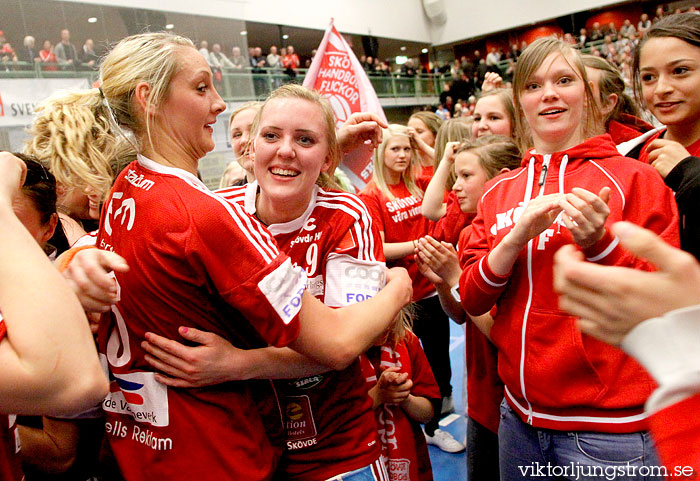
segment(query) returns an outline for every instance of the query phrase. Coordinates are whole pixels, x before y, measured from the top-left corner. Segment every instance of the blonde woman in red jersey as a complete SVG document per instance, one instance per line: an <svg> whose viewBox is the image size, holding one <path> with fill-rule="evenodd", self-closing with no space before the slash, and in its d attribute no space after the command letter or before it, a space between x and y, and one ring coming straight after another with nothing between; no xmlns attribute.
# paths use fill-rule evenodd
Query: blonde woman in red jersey
<svg viewBox="0 0 700 481"><path fill-rule="evenodd" d="M212 125L225 106L213 86L211 69L188 39L164 33L150 33L124 38L102 63L102 86L89 94L102 96L119 128L131 130L137 140L140 156L119 175L107 200L98 235L98 246L117 254L79 252L74 260L81 266L87 258L108 264L119 253L133 269L116 273L116 301L98 334L98 343L111 378L111 392L103 404L107 418L107 437L124 479L269 479L278 459L264 424L273 419L260 410L269 398L260 395L260 384L228 383L215 387L186 390L170 388L159 381L146 361L142 342L147 331L173 338L193 328L214 332L240 347L289 346L312 357L316 362L335 368L352 361L393 318L410 291L401 273L391 277L386 287L368 302L341 309L328 309L306 291L307 275L279 250L265 227L241 208L210 192L195 176L199 158L213 148ZM260 366L243 358L233 364L243 379ZM74 282L90 294L92 287L104 287L103 276L95 286L69 270ZM327 335L327 322L334 322L334 336Z"/></svg>

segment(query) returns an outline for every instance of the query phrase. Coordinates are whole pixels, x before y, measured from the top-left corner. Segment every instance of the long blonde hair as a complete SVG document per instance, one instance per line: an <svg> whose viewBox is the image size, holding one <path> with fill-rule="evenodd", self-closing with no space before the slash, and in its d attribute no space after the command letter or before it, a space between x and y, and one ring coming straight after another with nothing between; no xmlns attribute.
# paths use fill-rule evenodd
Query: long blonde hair
<svg viewBox="0 0 700 481"><path fill-rule="evenodd" d="M327 99L323 97L314 91L297 84L288 84L280 87L271 93L259 109L251 127L251 143L257 135L259 130L260 120L266 107L270 101L277 99L300 99L308 101L316 105L321 111L326 129L326 137L328 145L331 164L328 170L320 173L317 179L316 184L325 189L342 190L339 184L335 181L334 173L339 164L341 157L340 147L337 139L335 127L335 117L331 106ZM296 115L293 111L288 115Z"/></svg>
<svg viewBox="0 0 700 481"><path fill-rule="evenodd" d="M89 186L102 195L103 201L121 165L135 158L135 151L126 140L115 136L109 118L109 114L97 89L68 92L60 92L51 96L36 108L36 116L29 130L32 139L26 144L24 152L46 163L60 185L64 188L77 188Z"/></svg>
<svg viewBox="0 0 700 481"><path fill-rule="evenodd" d="M145 121L143 125L136 109L134 97L137 85L145 81L150 87L147 104L158 107L164 100L168 92L170 84L179 67L178 53L183 48L194 48L193 42L184 37L165 32L157 32L134 35L122 39L105 58L101 66L101 90L111 114L118 125L131 131L140 139L144 132L152 148L150 115L144 114Z"/></svg>
<svg viewBox="0 0 700 481"><path fill-rule="evenodd" d="M388 188L384 174L385 163L384 159L386 146L391 139L396 136L404 136L410 139L407 127L399 124L390 124L388 128L383 130L383 138L381 143L375 151L373 181L382 193L392 201L395 197ZM419 161L412 143L410 164L404 171L401 176L402 181L411 194L417 198L422 199L423 195L423 191L416 185L415 176L415 170L419 165Z"/></svg>

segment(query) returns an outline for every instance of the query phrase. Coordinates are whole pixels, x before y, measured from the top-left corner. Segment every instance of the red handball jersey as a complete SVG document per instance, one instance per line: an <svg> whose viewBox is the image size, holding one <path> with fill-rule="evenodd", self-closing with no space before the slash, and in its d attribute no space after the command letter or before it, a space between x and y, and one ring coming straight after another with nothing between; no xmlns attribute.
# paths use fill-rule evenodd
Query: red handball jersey
<svg viewBox="0 0 700 481"><path fill-rule="evenodd" d="M384 232L384 242L389 243L410 241L418 239L428 234L432 223L426 218L422 216L421 209L422 200L412 195L403 183L388 187L395 199L391 200L382 193L372 180L359 195L370 209L373 218L380 230ZM390 267L402 267L406 268L413 281L413 301L417 301L435 294L435 289L431 282L421 275L415 262L413 253L403 258L387 262Z"/></svg>
<svg viewBox="0 0 700 481"><path fill-rule="evenodd" d="M328 372L310 377L275 382L280 398L286 431L286 449L278 472L284 479L303 480L323 480L369 465L381 455L377 439L377 428L358 359L345 370ZM304 214L290 222L268 226L279 246L298 266L304 269L308 278L307 290L328 305L338 307L352 304L373 296L384 284L384 267L381 237L366 207L356 195L337 192L331 192L315 187L308 207ZM255 182L245 186L224 189L216 193L244 208L247 213L254 214L258 186Z"/></svg>
<svg viewBox="0 0 700 481"><path fill-rule="evenodd" d="M21 462L19 458L20 444L20 440L16 422L16 416L0 414L0 480L7 481L20 481L24 479L24 475L21 469ZM4 339L7 332L6 325L0 313L0 342Z"/></svg>
<svg viewBox="0 0 700 481"><path fill-rule="evenodd" d="M131 270L115 274L120 299L100 325L98 344L102 362L109 372L110 392L102 404L106 414L106 434L125 480L269 480L276 464L276 454L266 432L265 420L281 426L281 413L273 411L262 415L257 401L271 399L271 382L232 382L200 389L174 389L156 382L140 345L148 331L178 340L178 326L190 326L218 334L240 348L287 345L298 336L298 314L307 277L276 246L268 231L241 209L209 191L194 175L180 169L166 167L141 156L120 173L104 206L97 241L99 248L112 250L125 258Z"/></svg>
<svg viewBox="0 0 700 481"><path fill-rule="evenodd" d="M407 416L399 406L389 405L382 405L375 410L379 431L379 435L382 447L382 454L385 459L391 480L422 481L433 481L431 465L426 441L419 423ZM414 383L410 393L414 396L423 397L438 402L441 398L440 392L429 364L417 337L410 330L403 341L393 350L388 345L370 349L366 355L361 356L362 370L369 390L376 385L381 372L390 367L399 367L401 372L406 372Z"/></svg>

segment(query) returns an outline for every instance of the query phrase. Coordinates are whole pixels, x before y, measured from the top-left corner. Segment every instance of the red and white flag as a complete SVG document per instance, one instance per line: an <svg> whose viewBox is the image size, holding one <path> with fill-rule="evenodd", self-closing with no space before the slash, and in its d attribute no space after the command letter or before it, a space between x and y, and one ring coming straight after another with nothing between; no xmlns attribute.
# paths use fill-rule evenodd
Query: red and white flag
<svg viewBox="0 0 700 481"><path fill-rule="evenodd" d="M330 101L336 117L336 126L340 127L354 112L368 112L375 113L386 123L386 118L376 93L370 81L360 63L346 41L335 28L332 19L303 82L304 87L316 90ZM372 150L369 146L358 150L344 157L340 167L347 173L354 186L361 190L372 177Z"/></svg>

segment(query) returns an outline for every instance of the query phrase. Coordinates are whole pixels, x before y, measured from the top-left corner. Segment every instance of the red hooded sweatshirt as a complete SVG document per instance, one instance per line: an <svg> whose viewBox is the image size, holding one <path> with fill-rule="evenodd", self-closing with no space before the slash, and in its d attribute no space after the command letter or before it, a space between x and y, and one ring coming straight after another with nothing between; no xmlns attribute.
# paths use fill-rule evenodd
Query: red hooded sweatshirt
<svg viewBox="0 0 700 481"><path fill-rule="evenodd" d="M569 193L576 186L597 194L605 185L611 189L607 225L623 219L648 228L675 246L679 245L677 209L672 194L652 167L620 157L610 136L606 133L563 152L543 156L530 151L525 157L521 168L486 183L464 256L465 268L460 280L460 294L465 311L473 315L480 315L498 305L491 337L498 350L498 372L505 385L506 399L523 421L537 427L560 430L581 430L620 433L644 430L647 425L643 404L654 388L654 382L636 362L619 349L581 333L576 326L575 318L558 309L557 296L553 289L553 256L561 246L574 243L571 234L558 217L551 227L529 242L519 255L510 274L503 276L493 274L486 257L512 228L531 199L544 194ZM623 250L609 230L600 241L584 251L588 261L650 270L654 267Z"/></svg>

